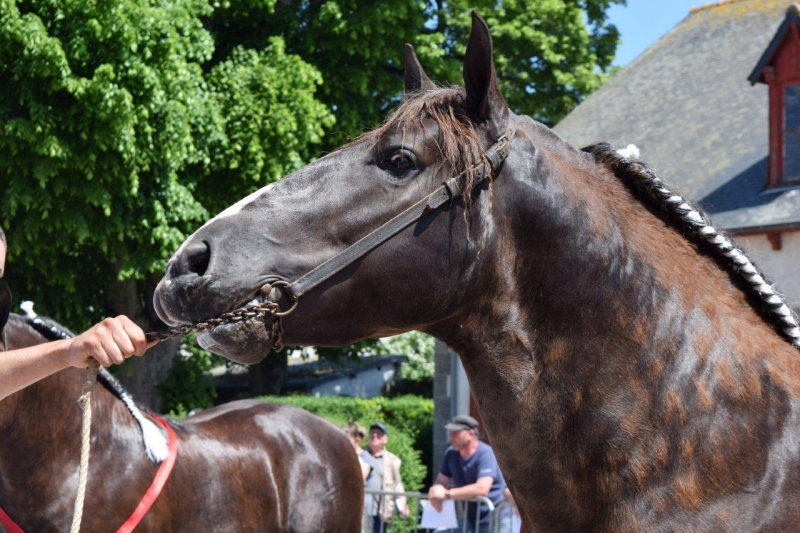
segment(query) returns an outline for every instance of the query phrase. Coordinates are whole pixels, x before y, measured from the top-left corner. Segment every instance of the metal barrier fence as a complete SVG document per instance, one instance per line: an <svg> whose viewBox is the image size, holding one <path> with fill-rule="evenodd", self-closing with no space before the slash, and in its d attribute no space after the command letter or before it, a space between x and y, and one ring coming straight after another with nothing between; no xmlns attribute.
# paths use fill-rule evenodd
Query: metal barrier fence
<svg viewBox="0 0 800 533"><path fill-rule="evenodd" d="M427 493L366 490L362 533L415 533L419 532L440 533L512 533L511 524L512 509L508 502L502 501L496 509L491 499L480 497L454 501L459 525L453 529L439 528L433 529L423 528L421 524L422 514L422 502L428 500ZM485 518L481 520L482 508L486 510ZM470 502L478 505L468 506ZM407 515L403 512L407 506Z"/></svg>

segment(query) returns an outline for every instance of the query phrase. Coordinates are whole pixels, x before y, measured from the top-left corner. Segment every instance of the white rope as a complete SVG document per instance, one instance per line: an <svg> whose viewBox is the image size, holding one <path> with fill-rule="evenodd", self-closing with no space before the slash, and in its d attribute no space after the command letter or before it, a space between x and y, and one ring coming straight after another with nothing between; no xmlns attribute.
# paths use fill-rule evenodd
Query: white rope
<svg viewBox="0 0 800 533"><path fill-rule="evenodd" d="M92 415L91 400L91 393L95 383L99 366L98 362L94 359L90 359L86 377L84 381L82 394L78 400L82 410L82 421L81 448L79 472L78 487L73 514L73 518L70 533L79 533L81 523L88 475L88 468L90 445L91 419Z"/></svg>
<svg viewBox="0 0 800 533"><path fill-rule="evenodd" d="M660 200L703 240L710 245L721 255L731 261L733 271L741 276L764 303L777 322L779 327L794 347L800 349L800 325L795 314L786 304L783 298L764 278L742 249L737 246L725 235L717 231L703 213L691 205L679 195L675 194L654 174L650 173L645 178L645 184L655 197ZM628 164L636 163L632 160L639 158L639 151L633 144L618 152Z"/></svg>

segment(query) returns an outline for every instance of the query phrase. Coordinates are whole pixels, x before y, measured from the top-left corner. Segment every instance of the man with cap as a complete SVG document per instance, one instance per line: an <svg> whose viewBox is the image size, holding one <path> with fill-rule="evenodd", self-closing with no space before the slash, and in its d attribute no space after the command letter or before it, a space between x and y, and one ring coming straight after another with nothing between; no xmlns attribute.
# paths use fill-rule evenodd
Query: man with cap
<svg viewBox="0 0 800 533"><path fill-rule="evenodd" d="M368 446L364 450L361 456L372 468L364 486L366 490L404 492L400 474L401 459L385 449L388 439L388 429L383 423L377 422L370 425ZM373 533L383 533L387 530L386 525L392 521L396 506L404 517L408 515L407 503L405 497L396 497L365 494L365 513L369 518L369 527Z"/></svg>
<svg viewBox="0 0 800 533"><path fill-rule="evenodd" d="M472 417L467 415L457 415L445 427L449 432L450 447L446 450L441 470L428 493L430 501L434 508L440 511L442 507L442 501L446 499L465 500L481 496L486 497L497 506L503 499L504 480L495 456L490 446L478 439L478 421ZM475 532L476 524L480 522L480 531L489 531L491 519L488 508L485 504L481 504L478 510L478 504L473 502L466 505L466 511L459 518L458 531ZM500 531L510 528L510 522L505 524L504 516L500 524Z"/></svg>

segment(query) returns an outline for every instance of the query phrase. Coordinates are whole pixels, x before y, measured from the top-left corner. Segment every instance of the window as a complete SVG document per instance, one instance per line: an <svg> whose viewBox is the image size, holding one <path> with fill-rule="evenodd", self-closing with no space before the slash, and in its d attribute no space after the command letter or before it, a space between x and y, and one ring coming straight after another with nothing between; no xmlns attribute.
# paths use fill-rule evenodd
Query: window
<svg viewBox="0 0 800 533"><path fill-rule="evenodd" d="M785 87L784 96L784 110L783 133L784 141L783 152L784 170L782 178L784 182L793 182L800 181L800 85L790 85Z"/></svg>

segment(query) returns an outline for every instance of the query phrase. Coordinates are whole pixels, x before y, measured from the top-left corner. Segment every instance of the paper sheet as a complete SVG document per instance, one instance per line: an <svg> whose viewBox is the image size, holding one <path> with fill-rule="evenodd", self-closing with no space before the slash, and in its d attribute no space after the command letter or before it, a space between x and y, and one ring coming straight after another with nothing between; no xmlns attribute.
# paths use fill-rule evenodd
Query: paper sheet
<svg viewBox="0 0 800 533"><path fill-rule="evenodd" d="M520 533L521 529L521 520L520 516L513 512L512 513L512 533Z"/></svg>
<svg viewBox="0 0 800 533"><path fill-rule="evenodd" d="M421 500L421 504L423 509L421 523L421 527L426 529L445 528L457 528L458 525L455 508L455 504L453 500L443 500L442 512L437 512L428 500Z"/></svg>

